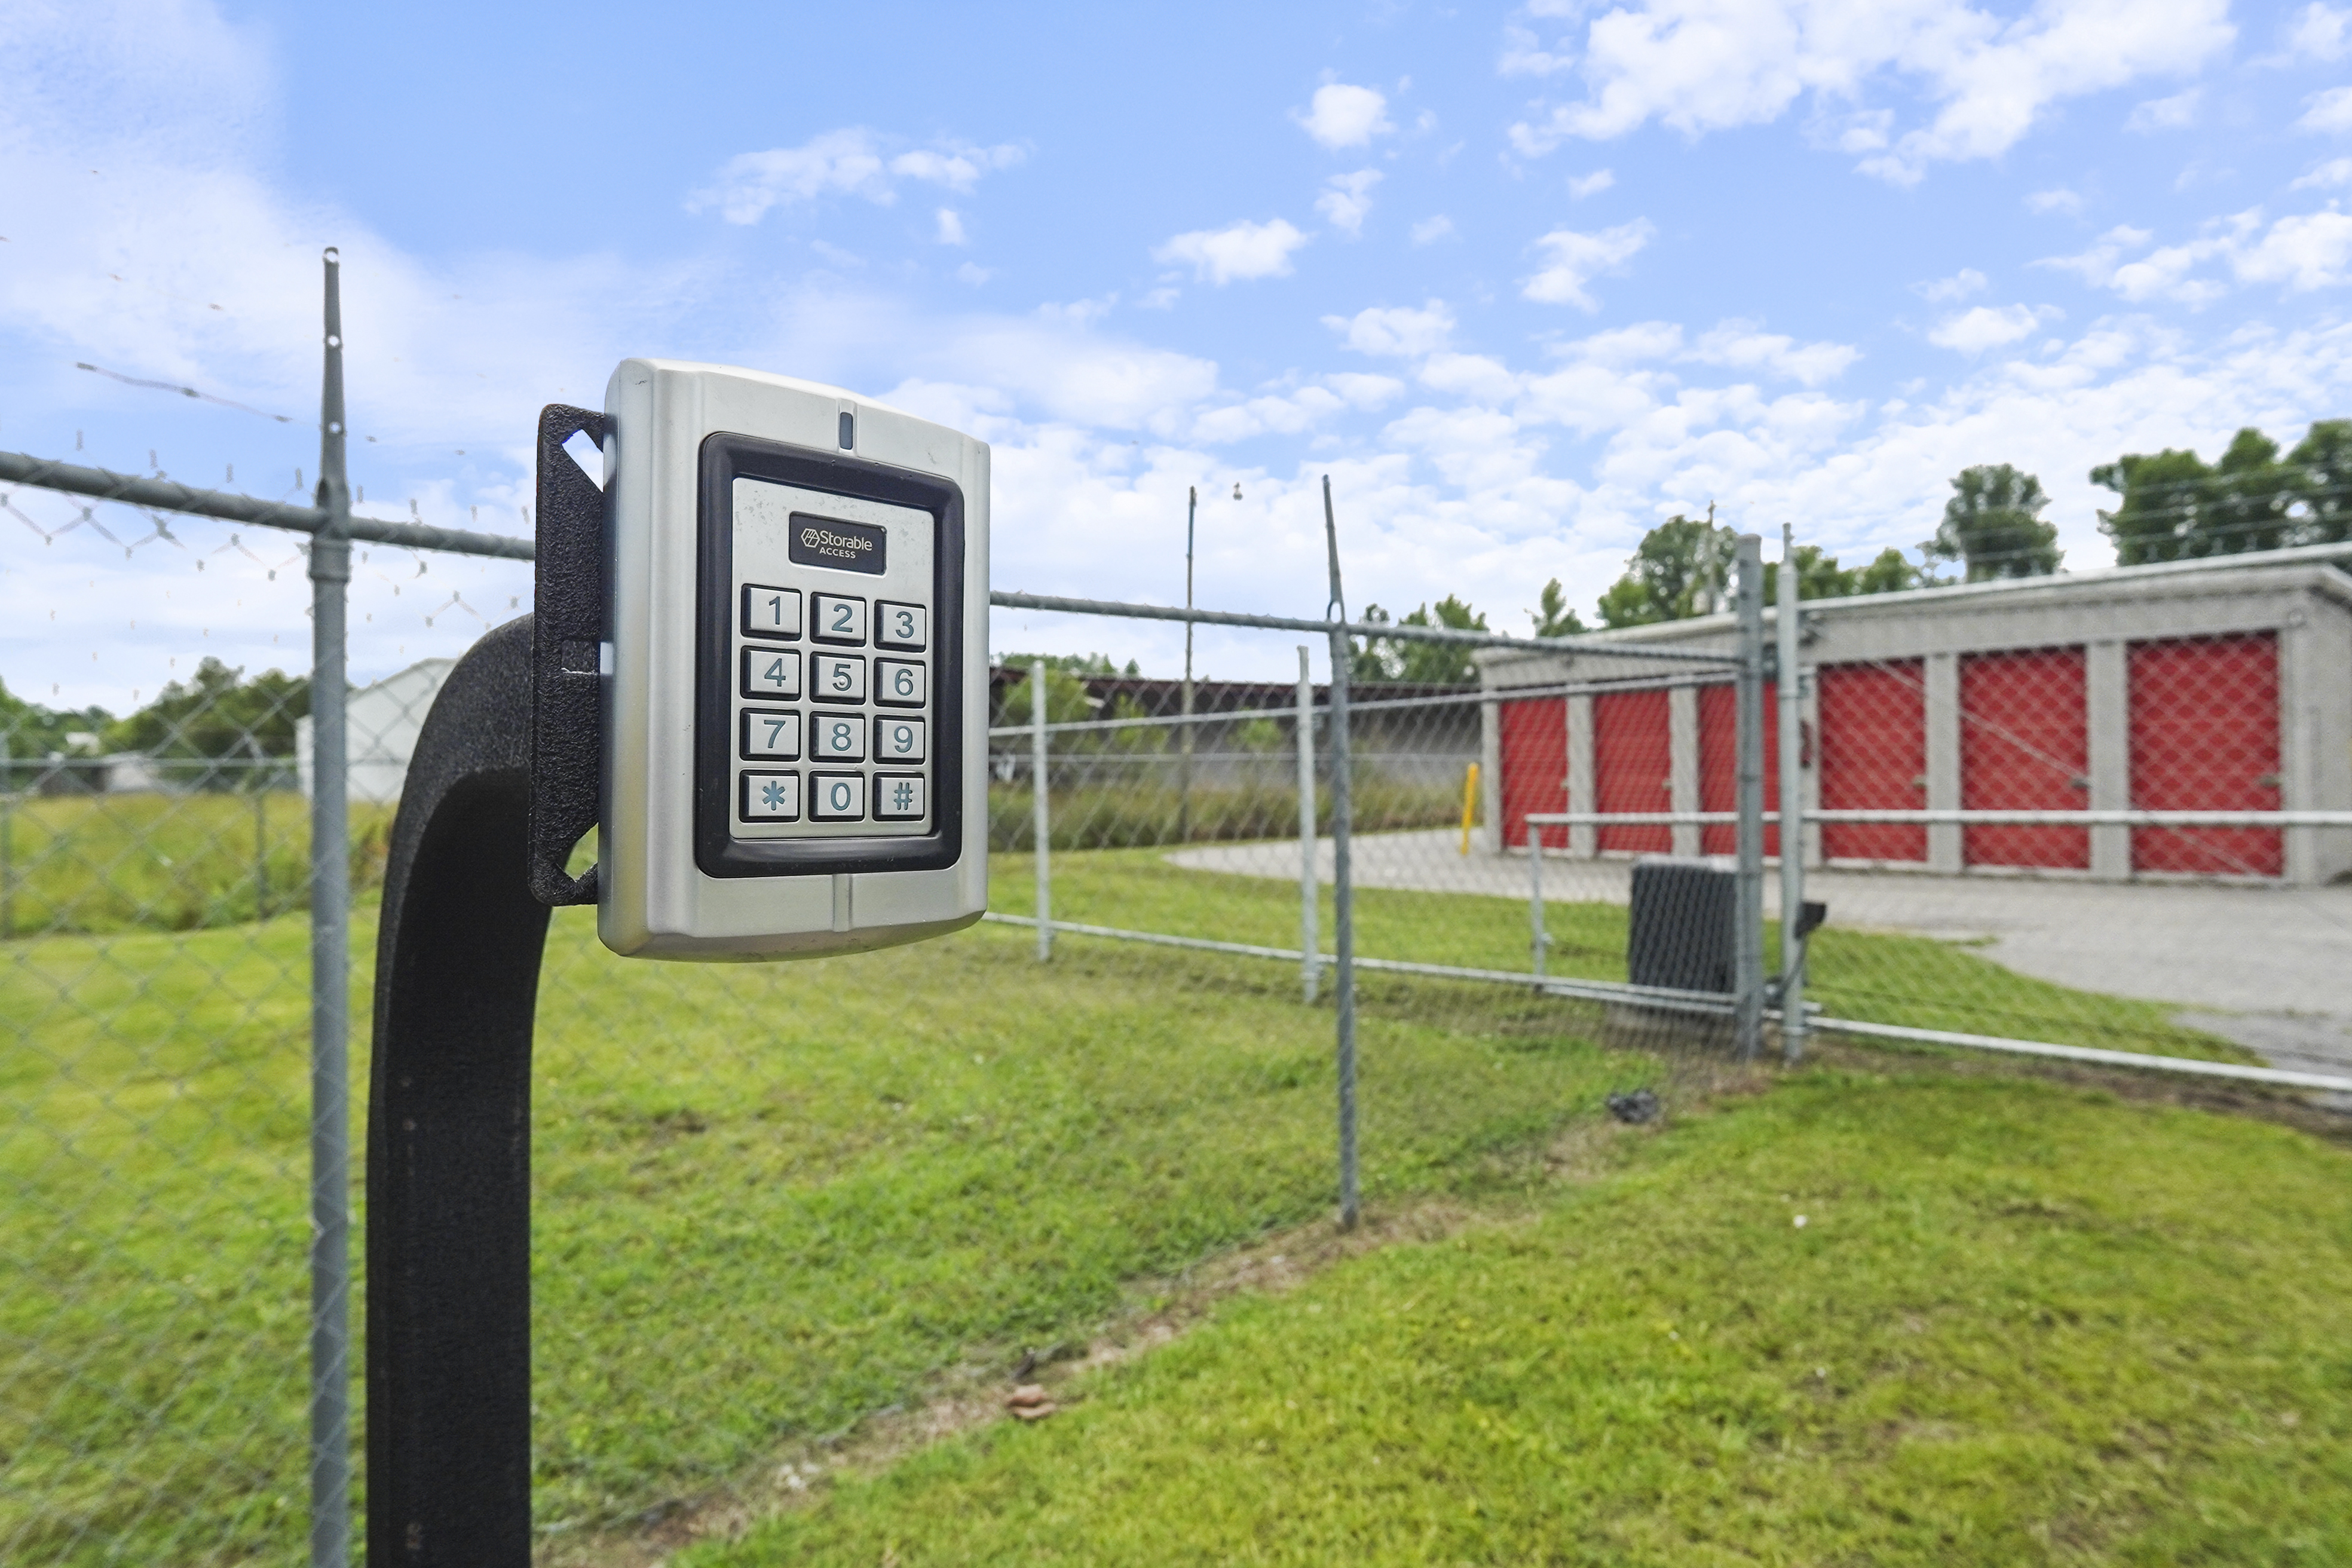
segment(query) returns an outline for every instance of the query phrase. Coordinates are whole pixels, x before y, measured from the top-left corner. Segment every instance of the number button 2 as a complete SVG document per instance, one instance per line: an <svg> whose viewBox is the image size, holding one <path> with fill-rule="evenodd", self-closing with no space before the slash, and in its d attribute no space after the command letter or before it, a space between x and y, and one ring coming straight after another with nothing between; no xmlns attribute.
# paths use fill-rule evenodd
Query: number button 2
<svg viewBox="0 0 2352 1568"><path fill-rule="evenodd" d="M875 607L877 621L875 642L878 647L919 651L927 646L927 608L920 605L877 600Z"/></svg>
<svg viewBox="0 0 2352 1568"><path fill-rule="evenodd" d="M820 642L862 646L867 641L867 605L865 599L825 594L812 595L812 637Z"/></svg>
<svg viewBox="0 0 2352 1568"><path fill-rule="evenodd" d="M884 706L919 707L926 701L927 687L925 668L921 663L877 658L875 662L876 701Z"/></svg>
<svg viewBox="0 0 2352 1568"><path fill-rule="evenodd" d="M801 696L801 654L795 650L782 651L770 648L746 647L740 651L740 693L746 697L792 700Z"/></svg>

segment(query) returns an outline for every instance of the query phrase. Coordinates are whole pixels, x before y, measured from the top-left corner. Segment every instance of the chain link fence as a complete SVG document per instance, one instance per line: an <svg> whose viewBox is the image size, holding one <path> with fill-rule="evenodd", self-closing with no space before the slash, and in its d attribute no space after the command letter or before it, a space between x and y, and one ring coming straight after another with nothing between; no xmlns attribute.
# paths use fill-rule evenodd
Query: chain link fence
<svg viewBox="0 0 2352 1568"><path fill-rule="evenodd" d="M2254 1048L2227 1026L2136 994L2092 961L2177 963L2231 920L2305 966L2346 924L2334 868L2352 819L2327 803L2336 700L2284 599L2269 624L2067 640L2031 606L1983 610L1975 645L1904 653L1828 613L1801 646L1785 605L1775 663L1754 578L1740 614L1657 637L1536 649L1501 638L1207 613L1238 680L1012 657L991 674L990 920L923 947L779 965L625 963L596 942L592 910L557 910L546 942L533 1071L535 1497L543 1559L585 1563L719 1496L753 1510L798 1489L876 1422L953 1424L1039 1362L1076 1357L1222 1252L1366 1205L1400 1210L1527 1186L1564 1129L1694 1058L1795 1042L1791 1021L1909 1039L2125 1051L2236 1067ZM140 718L110 727L19 702L0 716L0 984L7 993L0 1137L0 1560L24 1563L340 1562L349 1544L341 1489L365 1420L341 1329L362 1298L359 1245L320 1223L312 1189L359 1192L359 1119L312 1076L337 1016L320 998L348 920L347 1004L368 1015L382 860L410 745L451 661L488 626L528 608L524 542L355 517L347 615L362 660L341 699L345 755L319 737L306 667L309 508L0 456L1 508L27 524L5 564L20 658L72 576L100 583L121 548L184 552L184 573L140 576L107 609L172 629L133 671L95 631L93 663L134 694ZM1465 656L1457 683L1381 681L1370 636L1421 638ZM1182 620L1186 612L998 595L1076 648L1095 614ZM205 616L226 596L274 632L216 637ZM1800 971L1780 912L1826 901ZM320 799L343 844L322 865L311 826ZM1782 792L1809 813L1783 858Z"/></svg>

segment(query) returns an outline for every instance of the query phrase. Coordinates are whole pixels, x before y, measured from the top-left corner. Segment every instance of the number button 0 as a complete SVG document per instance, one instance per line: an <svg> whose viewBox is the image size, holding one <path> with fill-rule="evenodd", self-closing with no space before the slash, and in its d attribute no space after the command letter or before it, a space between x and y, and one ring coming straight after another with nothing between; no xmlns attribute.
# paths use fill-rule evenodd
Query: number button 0
<svg viewBox="0 0 2352 1568"><path fill-rule="evenodd" d="M746 637L796 640L802 636L803 596L800 590L751 584L742 588L741 629Z"/></svg>
<svg viewBox="0 0 2352 1568"><path fill-rule="evenodd" d="M877 600L875 607L877 621L875 642L880 647L919 651L925 647L927 637L927 608L919 605Z"/></svg>
<svg viewBox="0 0 2352 1568"><path fill-rule="evenodd" d="M866 777L860 773L812 773L810 776L810 816L816 821L849 821L864 819L866 814Z"/></svg>
<svg viewBox="0 0 2352 1568"><path fill-rule="evenodd" d="M812 595L812 637L820 642L863 646L867 640L867 604L863 598L821 594Z"/></svg>
<svg viewBox="0 0 2352 1568"><path fill-rule="evenodd" d="M857 714L818 714L811 726L811 755L814 760L832 762L860 762L864 760L864 723Z"/></svg>
<svg viewBox="0 0 2352 1568"><path fill-rule="evenodd" d="M794 761L800 757L802 740L802 716L796 712L746 709L740 713L740 756L746 759Z"/></svg>
<svg viewBox="0 0 2352 1568"><path fill-rule="evenodd" d="M926 756L925 723L921 719L885 716L875 720L875 759L877 763L889 764L910 764L924 763Z"/></svg>
<svg viewBox="0 0 2352 1568"><path fill-rule="evenodd" d="M811 697L819 701L851 703L862 702L866 696L866 660L860 656L817 653L810 656Z"/></svg>
<svg viewBox="0 0 2352 1568"><path fill-rule="evenodd" d="M746 697L792 700L801 696L801 654L797 651L783 651L757 647L745 647L740 654L740 693Z"/></svg>
<svg viewBox="0 0 2352 1568"><path fill-rule="evenodd" d="M921 663L878 659L875 660L876 702L886 706L919 707L926 701L927 687L925 668Z"/></svg>

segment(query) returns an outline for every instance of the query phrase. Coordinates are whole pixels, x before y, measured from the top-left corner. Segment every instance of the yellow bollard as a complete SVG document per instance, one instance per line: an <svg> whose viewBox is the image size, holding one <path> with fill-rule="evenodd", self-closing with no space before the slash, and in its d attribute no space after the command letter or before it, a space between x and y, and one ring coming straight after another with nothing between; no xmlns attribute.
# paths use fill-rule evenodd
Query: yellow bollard
<svg viewBox="0 0 2352 1568"><path fill-rule="evenodd" d="M1471 832L1475 819L1479 763L1473 762L1467 765L1463 805L1461 853L1465 858L1470 853Z"/></svg>

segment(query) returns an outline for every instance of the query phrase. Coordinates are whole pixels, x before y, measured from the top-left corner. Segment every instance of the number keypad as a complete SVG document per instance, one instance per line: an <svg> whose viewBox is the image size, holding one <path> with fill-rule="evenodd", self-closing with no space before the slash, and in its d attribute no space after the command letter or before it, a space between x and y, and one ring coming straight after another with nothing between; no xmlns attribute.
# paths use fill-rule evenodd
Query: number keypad
<svg viewBox="0 0 2352 1568"><path fill-rule="evenodd" d="M935 721L940 658L936 584L937 519L909 508L805 491L781 482L738 478L735 485L731 621L736 657L730 701L734 837L752 840L919 836L935 830L934 780L945 738ZM875 548L832 553L799 546L813 527L820 544L879 536Z"/></svg>

